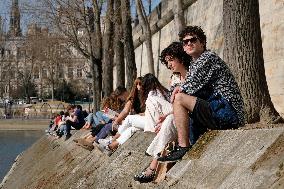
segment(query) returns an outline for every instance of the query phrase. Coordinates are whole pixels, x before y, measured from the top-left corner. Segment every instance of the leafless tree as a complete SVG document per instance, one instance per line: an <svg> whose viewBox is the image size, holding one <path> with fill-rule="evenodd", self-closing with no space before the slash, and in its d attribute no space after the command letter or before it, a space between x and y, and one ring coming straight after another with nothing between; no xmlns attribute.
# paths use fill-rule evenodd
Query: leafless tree
<svg viewBox="0 0 284 189"><path fill-rule="evenodd" d="M177 32L176 36L178 36L178 34L185 26L185 20L183 8L183 0L175 0L174 3L173 11L174 13L175 27Z"/></svg>
<svg viewBox="0 0 284 189"><path fill-rule="evenodd" d="M64 38L65 38L69 45L75 47L85 58L89 60L91 70L88 74L92 77L93 102L93 109L94 111L98 110L100 106L102 86L102 37L100 15L101 17L101 6L103 2L95 0L90 1L86 0L74 0L70 1L60 0L41 0L47 8L46 14L48 18L55 27L57 31L61 33Z"/></svg>
<svg viewBox="0 0 284 189"><path fill-rule="evenodd" d="M105 96L110 96L113 90L113 58L114 54L113 47L114 25L113 21L114 7L114 0L108 0L107 3L107 12L105 18L105 30L103 38L103 91Z"/></svg>
<svg viewBox="0 0 284 189"><path fill-rule="evenodd" d="M139 20L141 22L138 22L142 25L143 31L143 33L145 33L146 40L145 42L147 51L148 65L149 73L155 74L154 65L153 53L152 46L152 37L149 20L148 20L143 4L141 0L135 0L136 4L137 11Z"/></svg>
<svg viewBox="0 0 284 189"><path fill-rule="evenodd" d="M131 18L130 9L130 4L129 0L121 0L121 10L124 10L120 13L122 13L122 24L123 32L124 46L124 50L125 58L126 64L125 62L126 68L127 82L126 86L128 90L130 90L133 84L133 83L137 76L137 70L135 61L135 57L133 41L132 34Z"/></svg>
<svg viewBox="0 0 284 189"><path fill-rule="evenodd" d="M125 86L125 65L124 58L123 39L122 22L121 13L122 15L121 4L121 0L115 0L115 11L114 15L115 31L114 49L115 57L115 61L114 61L116 68L116 82L117 80L116 86Z"/></svg>

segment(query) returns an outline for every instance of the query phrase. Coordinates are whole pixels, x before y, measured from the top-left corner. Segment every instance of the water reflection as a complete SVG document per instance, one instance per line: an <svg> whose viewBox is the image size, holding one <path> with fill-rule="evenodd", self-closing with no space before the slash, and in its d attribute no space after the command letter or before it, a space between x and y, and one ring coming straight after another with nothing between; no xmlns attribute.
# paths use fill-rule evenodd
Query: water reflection
<svg viewBox="0 0 284 189"><path fill-rule="evenodd" d="M14 162L15 158L22 152L32 145L36 140L43 136L43 131L1 131L0 129L0 181L3 181L2 180L7 173Z"/></svg>

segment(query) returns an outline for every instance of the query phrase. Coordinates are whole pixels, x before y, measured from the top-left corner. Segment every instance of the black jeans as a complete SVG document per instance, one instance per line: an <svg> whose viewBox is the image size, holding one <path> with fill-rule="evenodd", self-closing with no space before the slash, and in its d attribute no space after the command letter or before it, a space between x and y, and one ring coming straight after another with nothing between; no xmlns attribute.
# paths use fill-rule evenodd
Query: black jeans
<svg viewBox="0 0 284 189"><path fill-rule="evenodd" d="M73 122L69 120L67 120L66 123L66 134L70 134L71 128L71 126L75 128L77 130L79 130L83 127L84 123L79 123Z"/></svg>

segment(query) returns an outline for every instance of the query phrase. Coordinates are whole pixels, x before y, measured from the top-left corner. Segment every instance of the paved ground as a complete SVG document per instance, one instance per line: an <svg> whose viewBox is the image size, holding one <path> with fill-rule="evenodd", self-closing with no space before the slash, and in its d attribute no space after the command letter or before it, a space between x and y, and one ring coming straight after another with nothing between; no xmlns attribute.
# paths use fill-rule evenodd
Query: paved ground
<svg viewBox="0 0 284 189"><path fill-rule="evenodd" d="M26 120L18 119L0 119L0 130L43 130L47 128L48 127L49 121L48 119L30 119Z"/></svg>

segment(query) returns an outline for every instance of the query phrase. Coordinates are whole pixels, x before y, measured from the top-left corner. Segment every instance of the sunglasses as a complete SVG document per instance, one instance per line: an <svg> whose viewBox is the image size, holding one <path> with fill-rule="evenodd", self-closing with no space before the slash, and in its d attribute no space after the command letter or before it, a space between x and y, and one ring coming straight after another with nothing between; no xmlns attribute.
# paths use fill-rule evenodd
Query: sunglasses
<svg viewBox="0 0 284 189"><path fill-rule="evenodd" d="M182 42L185 47L186 44L187 46L189 41L192 45L192 43L196 43L198 39L197 37L193 37L188 39L182 40Z"/></svg>
<svg viewBox="0 0 284 189"><path fill-rule="evenodd" d="M140 82L138 82L135 84L141 86L143 84Z"/></svg>

